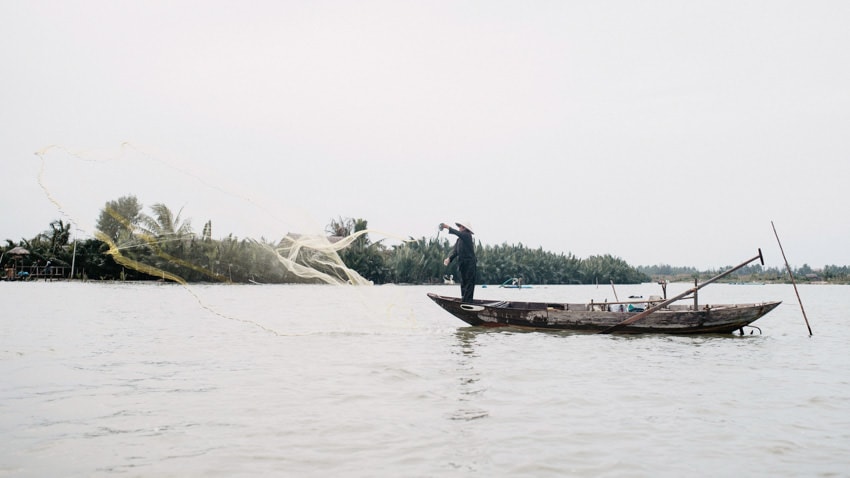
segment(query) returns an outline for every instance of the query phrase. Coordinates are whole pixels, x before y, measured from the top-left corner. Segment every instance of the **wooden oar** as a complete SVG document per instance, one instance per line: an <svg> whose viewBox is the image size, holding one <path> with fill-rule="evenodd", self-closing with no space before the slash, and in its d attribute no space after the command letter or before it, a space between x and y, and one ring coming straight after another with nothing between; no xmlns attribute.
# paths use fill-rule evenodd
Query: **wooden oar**
<svg viewBox="0 0 850 478"><path fill-rule="evenodd" d="M670 299L666 300L648 308L642 312L623 321L615 325L598 332L600 334L609 334L620 328L631 324L646 317L652 313L669 305L713 282L728 275L733 272L747 265L758 258L764 266L764 261L760 247L756 256L700 284Z"/></svg>
<svg viewBox="0 0 850 478"><path fill-rule="evenodd" d="M775 235L787 269L790 278L793 286L807 327L809 332L809 335L812 336L812 331L807 318L797 287L792 271L785 255L784 250L779 239L778 234L772 220L771 224Z"/></svg>

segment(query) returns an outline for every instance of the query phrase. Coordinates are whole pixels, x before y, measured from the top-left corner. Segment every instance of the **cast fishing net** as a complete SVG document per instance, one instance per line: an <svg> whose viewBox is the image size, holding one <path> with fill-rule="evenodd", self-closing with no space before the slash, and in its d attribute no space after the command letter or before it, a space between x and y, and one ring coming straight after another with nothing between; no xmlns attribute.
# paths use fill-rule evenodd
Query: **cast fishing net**
<svg viewBox="0 0 850 478"><path fill-rule="evenodd" d="M343 237L333 237L299 205L282 206L274 201L260 199L210 167L125 143L116 151L75 151L59 146L51 146L36 153L40 161L39 184L48 198L79 235L93 237L105 243L106 252L117 264L148 277L184 284L191 282L310 283L369 285L369 281L342 262L339 253L373 230L351 231ZM229 231L223 236L214 235L214 228ZM195 222L200 216L202 224L198 231Z"/></svg>

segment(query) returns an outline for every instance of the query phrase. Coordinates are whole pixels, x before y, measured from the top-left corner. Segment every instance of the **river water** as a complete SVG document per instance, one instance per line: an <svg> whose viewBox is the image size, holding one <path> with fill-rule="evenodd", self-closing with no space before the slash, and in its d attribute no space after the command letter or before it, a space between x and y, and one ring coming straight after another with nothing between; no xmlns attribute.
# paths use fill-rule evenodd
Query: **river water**
<svg viewBox="0 0 850 478"><path fill-rule="evenodd" d="M800 286L800 294L814 334L810 337L791 285L712 285L700 290L700 302L753 302L782 299L784 304L757 322L762 334L687 337L586 335L468 328L431 302L425 292L459 295L459 286L379 286L373 287L222 285L184 287L171 284L32 282L0 284L4 312L0 325L0 476L295 476L299 477L620 476L850 476L850 330L845 323L850 311L850 286ZM626 286L554 286L517 290L478 287L476 298L581 301L661 293L655 284ZM670 284L668 296L686 290L690 284Z"/></svg>

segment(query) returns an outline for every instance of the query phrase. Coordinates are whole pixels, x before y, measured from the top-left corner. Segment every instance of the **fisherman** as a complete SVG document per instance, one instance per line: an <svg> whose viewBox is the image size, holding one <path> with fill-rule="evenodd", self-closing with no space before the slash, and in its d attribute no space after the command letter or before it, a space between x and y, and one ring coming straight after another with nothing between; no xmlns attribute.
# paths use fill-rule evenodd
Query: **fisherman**
<svg viewBox="0 0 850 478"><path fill-rule="evenodd" d="M450 256L444 260L444 265L448 266L453 261L457 258L460 275L460 283L463 303L472 303L473 299L474 290L477 267L477 260L475 255L473 233L469 222L456 222L458 229L453 228L444 223L440 223L440 230L444 229L448 229L450 234L458 236L454 249Z"/></svg>

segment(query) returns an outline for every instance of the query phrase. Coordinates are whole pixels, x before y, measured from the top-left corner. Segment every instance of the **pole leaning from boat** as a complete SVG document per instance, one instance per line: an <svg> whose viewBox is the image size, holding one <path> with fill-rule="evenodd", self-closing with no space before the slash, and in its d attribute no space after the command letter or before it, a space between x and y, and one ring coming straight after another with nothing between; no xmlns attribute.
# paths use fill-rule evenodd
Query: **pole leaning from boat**
<svg viewBox="0 0 850 478"><path fill-rule="evenodd" d="M600 334L609 334L620 328L631 324L644 318L654 312L663 308L700 289L705 286L710 284L724 277L758 259L764 266L764 261L760 247L756 256L706 281L701 283L694 287L682 293L648 308L646 310L620 322L597 333Z"/></svg>
<svg viewBox="0 0 850 478"><path fill-rule="evenodd" d="M810 326L800 297L794 277L792 271L785 255L784 250L780 241L773 221L770 222L772 227L785 263L790 278L801 309L802 314L809 332L809 335L812 336L812 330Z"/></svg>

